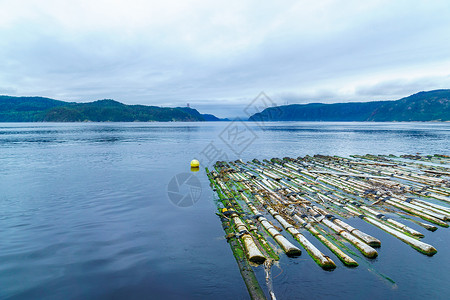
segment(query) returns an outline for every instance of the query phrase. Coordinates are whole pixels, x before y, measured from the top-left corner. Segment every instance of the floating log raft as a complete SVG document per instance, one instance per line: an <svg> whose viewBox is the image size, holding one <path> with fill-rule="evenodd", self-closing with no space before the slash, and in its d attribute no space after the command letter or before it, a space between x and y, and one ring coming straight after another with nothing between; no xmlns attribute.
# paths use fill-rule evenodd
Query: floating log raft
<svg viewBox="0 0 450 300"><path fill-rule="evenodd" d="M449 227L450 213L450 157L443 155L424 156L414 155L397 157L392 155L358 155L346 157L315 155L295 158L276 158L260 161L256 159L249 162L238 160L234 162L216 162L212 171L206 170L212 186L218 197L216 201L218 212L237 261L252 298L265 297L259 286L251 287L256 278L249 265L256 268L263 263L267 266L280 259L277 253L284 253L289 256L299 256L303 247L317 265L327 270L337 268L332 256L340 260L345 267L357 267L361 261L377 257L378 253L374 248L383 247L379 239L351 226L344 219L358 217L376 228L389 234L423 254L431 256L438 252L432 245L422 242L423 233L412 228L411 224L419 225L430 231ZM274 293L269 286L269 294L273 299ZM358 251L364 256L357 256Z"/></svg>

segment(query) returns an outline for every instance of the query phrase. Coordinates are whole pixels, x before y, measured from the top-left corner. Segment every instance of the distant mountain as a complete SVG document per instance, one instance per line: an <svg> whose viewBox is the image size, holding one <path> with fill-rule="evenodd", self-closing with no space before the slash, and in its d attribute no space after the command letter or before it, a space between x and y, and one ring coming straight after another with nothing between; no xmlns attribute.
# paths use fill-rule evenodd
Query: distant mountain
<svg viewBox="0 0 450 300"><path fill-rule="evenodd" d="M358 102L326 104L321 103L297 104L267 108L260 113L256 113L249 118L250 121L450 121L450 90L446 89L418 93L395 101Z"/></svg>
<svg viewBox="0 0 450 300"><path fill-rule="evenodd" d="M196 116L204 121L228 121L228 119L222 119L215 116L211 114L203 114L199 113L196 109L193 109L189 107L176 107L179 109L183 110L183 111L195 116Z"/></svg>
<svg viewBox="0 0 450 300"><path fill-rule="evenodd" d="M229 119L227 118L219 118L211 114L202 114L202 115L206 122L207 121L229 121Z"/></svg>
<svg viewBox="0 0 450 300"><path fill-rule="evenodd" d="M191 108L174 108L150 106L138 105L128 105L109 99L96 101L88 103L83 103L67 102L41 97L22 97L0 96L0 122L78 122L87 121L102 122L106 121L115 122L127 122L140 121L144 122L153 121L203 121L212 119L209 114L205 117L196 110Z"/></svg>

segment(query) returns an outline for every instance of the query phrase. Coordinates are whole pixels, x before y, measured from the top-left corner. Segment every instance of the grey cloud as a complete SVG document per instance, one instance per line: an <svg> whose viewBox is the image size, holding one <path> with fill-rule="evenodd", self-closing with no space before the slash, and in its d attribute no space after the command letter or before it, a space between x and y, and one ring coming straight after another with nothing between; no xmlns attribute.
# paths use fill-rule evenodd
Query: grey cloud
<svg viewBox="0 0 450 300"><path fill-rule="evenodd" d="M364 86L358 87L355 92L356 95L376 97L383 97L381 96L389 97L393 100L398 99L394 97L400 97L421 91L431 90L435 89L448 88L448 84L450 81L450 76L446 76L438 77L429 77L421 78L413 80L401 80L401 79L386 81L381 82L374 85Z"/></svg>
<svg viewBox="0 0 450 300"><path fill-rule="evenodd" d="M8 87L0 87L0 95L9 95L14 94L18 91L16 89Z"/></svg>
<svg viewBox="0 0 450 300"><path fill-rule="evenodd" d="M71 101L91 101L96 99L111 98L130 104L164 105L179 106L189 103L203 112L212 112L222 116L240 115L247 104L263 90L278 104L292 103L358 101L393 99L422 90L450 87L449 71L444 75L438 67L450 64L449 47L450 21L446 16L446 1L423 5L419 1L415 7L408 2L370 2L361 5L357 2L346 4L341 12L334 11L343 2L331 2L331 6L315 10L316 16L297 18L295 7L269 6L237 11L236 19L214 20L214 17L197 19L185 16L156 25L149 23L142 27L110 30L102 27L86 29L67 29L55 19L14 23L8 27L0 28L0 87L4 87L6 93L18 95L39 95ZM203 7L202 14L208 14L213 8ZM370 14L364 5L371 6ZM411 69L416 74L411 79Z"/></svg>

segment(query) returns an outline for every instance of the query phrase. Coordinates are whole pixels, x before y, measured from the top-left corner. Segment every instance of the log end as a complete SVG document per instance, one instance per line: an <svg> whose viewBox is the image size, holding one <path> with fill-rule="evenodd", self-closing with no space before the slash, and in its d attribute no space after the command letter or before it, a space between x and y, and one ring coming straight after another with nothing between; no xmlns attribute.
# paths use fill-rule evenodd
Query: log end
<svg viewBox="0 0 450 300"><path fill-rule="evenodd" d="M381 247L381 241L377 240L373 240L367 243L369 244L367 245L378 248Z"/></svg>
<svg viewBox="0 0 450 300"><path fill-rule="evenodd" d="M290 257L294 257L302 255L301 254L301 250L297 248L291 248L287 250L286 251L285 253Z"/></svg>
<svg viewBox="0 0 450 300"><path fill-rule="evenodd" d="M336 265L330 258L326 257L326 260L322 262L321 262L320 266L325 270L332 270L336 268Z"/></svg>
<svg viewBox="0 0 450 300"><path fill-rule="evenodd" d="M363 252L364 255L369 258L373 259L377 257L378 256L378 252L374 250L372 251L367 251Z"/></svg>
<svg viewBox="0 0 450 300"><path fill-rule="evenodd" d="M353 268L358 266L358 263L356 261L352 260L353 261L348 261L344 260L343 263L346 265L344 266L351 267Z"/></svg>
<svg viewBox="0 0 450 300"><path fill-rule="evenodd" d="M413 233L414 237L423 238L425 235L421 233L415 233L414 235Z"/></svg>
<svg viewBox="0 0 450 300"><path fill-rule="evenodd" d="M250 257L249 256L249 261L253 262L254 263L261 264L265 262L266 258L266 257L258 255L254 255Z"/></svg>
<svg viewBox="0 0 450 300"><path fill-rule="evenodd" d="M429 247L418 249L420 252L428 256L432 256L437 253L437 251L433 246L429 246Z"/></svg>

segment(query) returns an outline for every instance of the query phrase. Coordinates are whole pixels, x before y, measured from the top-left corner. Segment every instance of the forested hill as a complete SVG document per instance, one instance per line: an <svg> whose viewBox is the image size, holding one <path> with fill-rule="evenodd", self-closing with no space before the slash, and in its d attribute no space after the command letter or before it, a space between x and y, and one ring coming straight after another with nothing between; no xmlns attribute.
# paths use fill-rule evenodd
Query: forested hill
<svg viewBox="0 0 450 300"><path fill-rule="evenodd" d="M267 108L263 112L252 115L249 119L251 121L450 121L450 90L446 89L418 93L395 101L356 102L327 104L320 103L302 104L297 104Z"/></svg>
<svg viewBox="0 0 450 300"><path fill-rule="evenodd" d="M153 121L206 121L221 120L213 116L200 114L197 110L190 108L174 108L150 106L138 105L128 105L112 100L100 100L88 103L83 103L67 102L41 97L22 97L0 96L0 122L80 122L87 121L102 122L106 121L117 122L129 122L140 121L144 122Z"/></svg>

